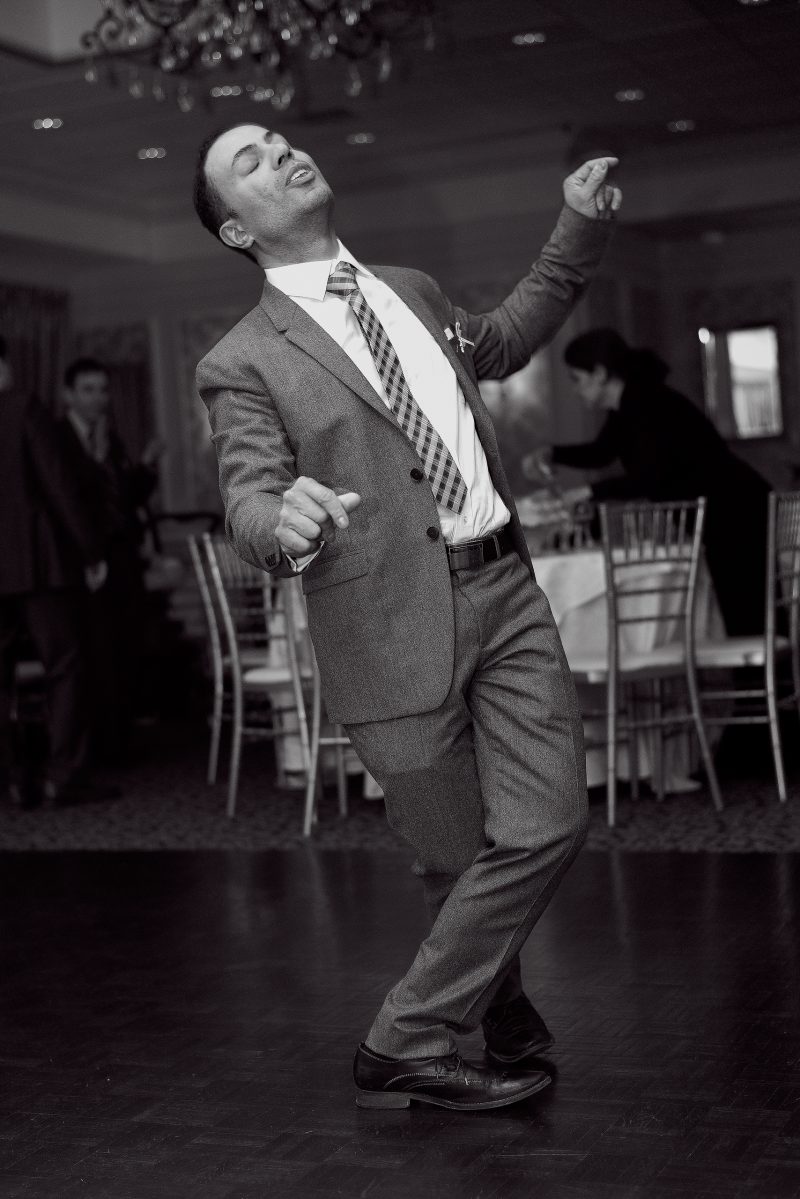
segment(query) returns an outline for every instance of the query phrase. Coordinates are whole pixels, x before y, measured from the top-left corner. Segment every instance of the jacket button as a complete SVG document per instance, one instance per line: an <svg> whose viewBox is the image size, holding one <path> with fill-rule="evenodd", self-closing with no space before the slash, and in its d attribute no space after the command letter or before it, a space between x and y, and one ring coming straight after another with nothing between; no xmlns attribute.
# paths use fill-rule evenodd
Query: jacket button
<svg viewBox="0 0 800 1199"><path fill-rule="evenodd" d="M410 476L415 482L419 482L423 480L424 476L423 472L421 469L414 467L410 472Z"/></svg>
<svg viewBox="0 0 800 1199"><path fill-rule="evenodd" d="M440 531L438 527L430 526L426 531L429 538L434 541L438 540L440 535Z"/></svg>

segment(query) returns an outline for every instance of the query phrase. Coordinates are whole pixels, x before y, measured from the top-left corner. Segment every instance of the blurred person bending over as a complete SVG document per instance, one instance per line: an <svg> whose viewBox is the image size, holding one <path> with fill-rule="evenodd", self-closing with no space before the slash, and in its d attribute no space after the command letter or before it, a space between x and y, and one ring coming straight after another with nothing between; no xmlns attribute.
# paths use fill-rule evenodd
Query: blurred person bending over
<svg viewBox="0 0 800 1199"><path fill-rule="evenodd" d="M466 1110L498 1107L533 1094L549 1081L532 1056L553 1041L521 987L519 952L585 837L586 805L582 727L571 678L546 599L538 587L477 380L505 376L521 368L567 317L600 259L621 195L606 180L614 159L587 162L564 183L565 207L542 254L504 303L480 316L453 306L432 278L416 270L363 266L335 236L332 192L316 164L275 132L250 124L234 126L207 140L200 150L195 185L195 206L206 228L232 249L248 255L267 274L260 303L198 364L197 385L209 410L230 537L244 560L284 578L300 570L330 719L344 724L359 756L384 789L389 821L415 848L434 924L406 975L392 988L355 1058L358 1104L373 1107L405 1107L413 1100ZM462 1062L453 1039L483 1023L490 1066Z"/></svg>
<svg viewBox="0 0 800 1199"><path fill-rule="evenodd" d="M63 395L65 414L59 425L79 489L93 512L109 569L106 585L88 597L87 639L95 717L94 722L93 753L103 762L115 763L125 759L139 691L139 666L145 616L144 563L140 551L145 529L144 509L157 481L153 463L156 445L149 446L140 462L133 464L111 422L109 378L106 368L96 359L85 357L73 361L65 371Z"/></svg>
<svg viewBox="0 0 800 1199"><path fill-rule="evenodd" d="M106 571L95 520L78 488L53 419L37 400L14 388L5 342L0 338L0 615L0 785L17 803L30 799L22 767L14 761L11 722L15 672L21 649L20 640L26 636L44 666L48 745L42 780L45 799L58 802L74 801L88 794L84 775L90 722L80 619L84 586L101 587Z"/></svg>
<svg viewBox="0 0 800 1199"><path fill-rule="evenodd" d="M597 438L589 443L557 446L533 455L533 465L551 463L590 471L620 463L625 474L594 483L585 493L595 501L618 500L678 501L707 496L705 547L707 561L728 636L753 635L764 630L767 523L769 485L752 467L735 455L712 423L690 399L665 384L668 367L653 351L631 349L616 330L595 328L569 342L563 354L575 391L589 409L609 412Z"/></svg>

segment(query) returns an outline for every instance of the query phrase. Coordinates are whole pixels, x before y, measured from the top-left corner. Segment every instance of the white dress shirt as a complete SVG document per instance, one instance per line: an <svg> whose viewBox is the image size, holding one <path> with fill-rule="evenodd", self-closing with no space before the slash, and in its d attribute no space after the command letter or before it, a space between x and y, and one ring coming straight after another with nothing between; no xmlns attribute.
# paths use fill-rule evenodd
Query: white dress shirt
<svg viewBox="0 0 800 1199"><path fill-rule="evenodd" d="M325 292L329 276L338 261L346 261L355 265L358 284L366 300L382 324L394 348L413 397L450 452L459 469L468 493L461 514L437 504L442 532L447 544L458 544L497 533L509 520L509 512L493 485L482 446L476 431L473 417L451 365L424 325L393 290L357 261L340 242L336 258L266 269L268 282L289 296L343 348L349 357L388 406L388 401L368 343L347 300Z"/></svg>

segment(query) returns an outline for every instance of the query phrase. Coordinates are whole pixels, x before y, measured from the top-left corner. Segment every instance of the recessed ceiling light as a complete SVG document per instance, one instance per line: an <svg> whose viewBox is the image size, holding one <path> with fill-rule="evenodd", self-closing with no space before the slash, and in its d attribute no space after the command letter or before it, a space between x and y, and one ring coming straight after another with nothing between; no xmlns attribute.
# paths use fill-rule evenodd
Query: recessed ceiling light
<svg viewBox="0 0 800 1199"><path fill-rule="evenodd" d="M693 119L680 119L668 122L667 127L670 132L675 133L683 133L693 131L697 125Z"/></svg>
<svg viewBox="0 0 800 1199"><path fill-rule="evenodd" d="M546 42L548 36L543 32L526 32L517 34L512 37L512 44L519 46L528 46L542 44Z"/></svg>
<svg viewBox="0 0 800 1199"><path fill-rule="evenodd" d="M137 153L138 158L142 160L163 159L166 155L166 150L162 147L150 147L140 149Z"/></svg>
<svg viewBox="0 0 800 1199"><path fill-rule="evenodd" d="M376 139L374 134L364 131L347 135L346 140L347 144L352 145L369 145L374 143Z"/></svg>
<svg viewBox="0 0 800 1199"><path fill-rule="evenodd" d="M644 99L644 91L640 88L629 88L620 90L615 93L615 99L620 102L636 102Z"/></svg>
<svg viewBox="0 0 800 1199"><path fill-rule="evenodd" d="M33 121L33 127L35 130L54 129L62 128L63 122L60 118L48 118L40 118Z"/></svg>

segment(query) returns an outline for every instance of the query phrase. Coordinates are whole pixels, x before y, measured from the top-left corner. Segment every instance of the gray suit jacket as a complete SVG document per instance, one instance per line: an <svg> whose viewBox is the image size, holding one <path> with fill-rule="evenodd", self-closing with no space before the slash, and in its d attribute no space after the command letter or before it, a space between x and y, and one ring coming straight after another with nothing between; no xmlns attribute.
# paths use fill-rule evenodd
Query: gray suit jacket
<svg viewBox="0 0 800 1199"><path fill-rule="evenodd" d="M328 543L303 576L310 625L330 719L346 724L388 719L435 709L445 700L452 679L454 630L450 575L443 538L433 540L426 530L439 527L436 503L428 483L411 477L420 460L385 404L343 350L293 300L267 283L260 302L198 363L197 386L208 408L218 459L228 534L241 558L282 576L292 573L274 536L284 491L302 474L342 492L356 491L362 503L350 516L350 527ZM530 566L528 550L502 466L492 422L478 391L478 379L501 378L521 368L554 334L577 301L600 258L612 226L587 219L566 208L538 260L506 300L490 313L474 315L452 305L432 278L418 271L393 267L372 268L412 309L450 361L474 418L495 487L511 512L511 529L521 557ZM444 333L458 322L471 345L460 354Z"/></svg>

